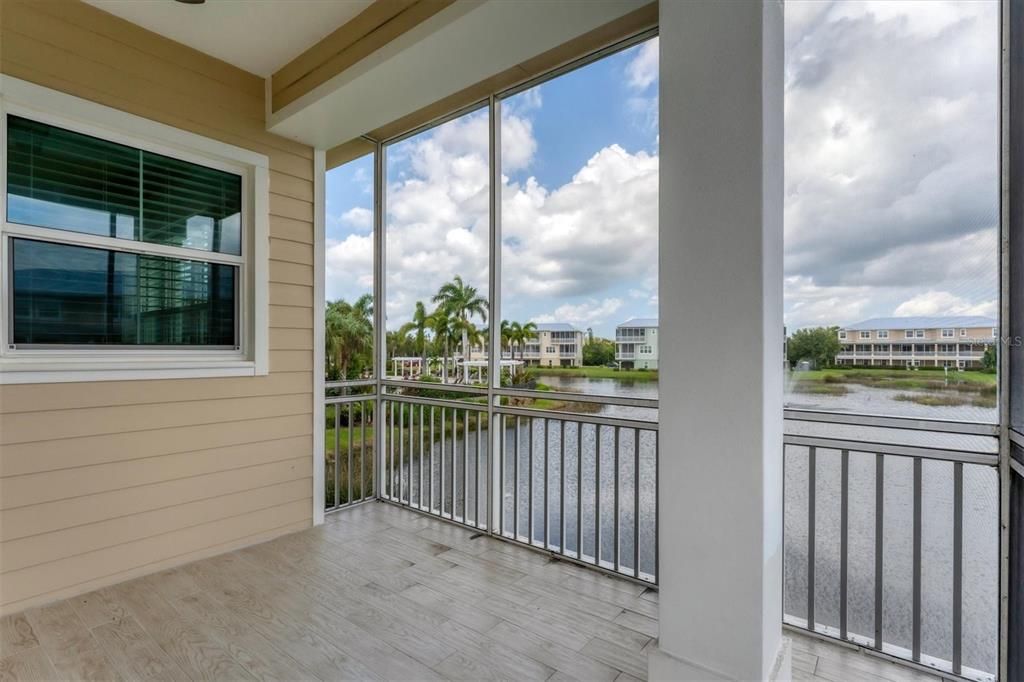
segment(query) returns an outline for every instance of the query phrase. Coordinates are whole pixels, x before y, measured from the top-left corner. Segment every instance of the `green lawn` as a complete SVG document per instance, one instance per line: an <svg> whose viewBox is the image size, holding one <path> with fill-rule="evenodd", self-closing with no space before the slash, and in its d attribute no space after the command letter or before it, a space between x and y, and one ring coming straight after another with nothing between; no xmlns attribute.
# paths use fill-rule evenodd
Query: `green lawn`
<svg viewBox="0 0 1024 682"><path fill-rule="evenodd" d="M340 434L339 445L341 453L347 453L349 437L349 431L347 427L343 425L339 428ZM352 439L354 451L360 450L362 443L361 426L357 424L352 427ZM335 436L333 427L325 429L325 452L333 451L335 443ZM374 429L373 425L367 425L365 430L367 447L373 448Z"/></svg>
<svg viewBox="0 0 1024 682"><path fill-rule="evenodd" d="M654 381L658 381L658 372L654 370L621 370L600 366L585 366L578 368L550 367L532 367L529 369L539 375L577 376L590 378Z"/></svg>

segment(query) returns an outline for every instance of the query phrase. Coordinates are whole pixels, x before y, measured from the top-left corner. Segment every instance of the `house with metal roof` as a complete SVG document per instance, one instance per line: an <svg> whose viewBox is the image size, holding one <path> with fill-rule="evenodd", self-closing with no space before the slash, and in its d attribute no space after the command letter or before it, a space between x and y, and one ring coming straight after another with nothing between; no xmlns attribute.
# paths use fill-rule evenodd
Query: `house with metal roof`
<svg viewBox="0 0 1024 682"><path fill-rule="evenodd" d="M559 322L551 323L537 323L537 337L527 342L523 349L523 359L527 365L550 367L582 367L582 350L584 342L584 332L567 323Z"/></svg>
<svg viewBox="0 0 1024 682"><path fill-rule="evenodd" d="M658 369L658 318L633 318L616 326L616 361L623 369Z"/></svg>
<svg viewBox="0 0 1024 682"><path fill-rule="evenodd" d="M985 349L998 341L998 323L996 319L984 316L906 316L898 317L873 318L840 328L837 333L841 346L840 352L836 357L836 365L900 367L944 367L965 369L982 367Z"/></svg>

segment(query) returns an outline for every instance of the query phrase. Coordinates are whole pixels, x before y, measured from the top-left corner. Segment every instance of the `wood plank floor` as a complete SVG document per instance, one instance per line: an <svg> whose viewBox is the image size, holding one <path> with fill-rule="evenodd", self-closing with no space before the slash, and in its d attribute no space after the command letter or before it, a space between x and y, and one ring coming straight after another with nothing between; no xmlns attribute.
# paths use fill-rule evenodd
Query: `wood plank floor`
<svg viewBox="0 0 1024 682"><path fill-rule="evenodd" d="M0 680L127 679L201 679L348 680L376 679L645 680L648 649L657 633L657 592L386 504L371 503L329 516L326 525L0 619ZM804 680L935 680L940 679L807 637L794 635L794 678Z"/></svg>

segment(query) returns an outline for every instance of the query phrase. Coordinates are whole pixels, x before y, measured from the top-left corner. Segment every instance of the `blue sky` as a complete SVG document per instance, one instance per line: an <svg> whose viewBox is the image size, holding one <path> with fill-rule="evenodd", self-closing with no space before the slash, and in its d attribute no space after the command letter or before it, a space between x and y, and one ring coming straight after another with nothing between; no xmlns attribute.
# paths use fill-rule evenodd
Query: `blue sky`
<svg viewBox="0 0 1024 682"><path fill-rule="evenodd" d="M569 322L608 337L616 324L631 317L656 315L657 247L657 42L633 47L507 99L503 104L503 211L504 241L503 315L504 319ZM487 288L487 112L479 111L395 145L387 151L388 200L388 329L406 322L416 300L426 301L440 283L456 272L484 292ZM351 298L371 288L370 223L372 204L372 158L367 156L327 173L328 298Z"/></svg>

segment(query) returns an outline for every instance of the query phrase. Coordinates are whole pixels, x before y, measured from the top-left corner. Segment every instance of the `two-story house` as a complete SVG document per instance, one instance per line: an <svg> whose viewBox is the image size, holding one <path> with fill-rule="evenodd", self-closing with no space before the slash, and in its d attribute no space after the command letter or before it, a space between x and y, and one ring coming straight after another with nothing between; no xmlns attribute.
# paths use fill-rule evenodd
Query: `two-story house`
<svg viewBox="0 0 1024 682"><path fill-rule="evenodd" d="M538 323L536 338L527 341L522 350L522 358L527 365L550 367L582 367L582 351L584 343L584 332L567 323Z"/></svg>
<svg viewBox="0 0 1024 682"><path fill-rule="evenodd" d="M616 326L616 351L615 358L620 367L630 369L658 369L658 318L634 318Z"/></svg>

